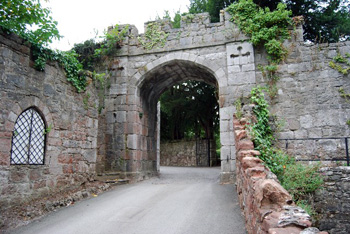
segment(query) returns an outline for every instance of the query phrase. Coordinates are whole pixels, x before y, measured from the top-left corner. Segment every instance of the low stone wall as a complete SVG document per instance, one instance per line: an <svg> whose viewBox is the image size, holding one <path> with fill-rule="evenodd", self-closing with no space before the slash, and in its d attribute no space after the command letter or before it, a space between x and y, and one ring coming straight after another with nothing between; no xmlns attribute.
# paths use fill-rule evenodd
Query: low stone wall
<svg viewBox="0 0 350 234"><path fill-rule="evenodd" d="M239 120L234 117L234 129L236 148L236 180L237 190L241 207L245 216L247 233L251 234L254 233L269 233L273 234L290 233L303 233L318 233L318 229L309 228L311 225L310 216L301 208L294 205L291 195L281 186L276 177L269 169L264 166L262 161L257 157L261 152L254 150L253 143L248 136L245 126L248 122L244 119ZM315 230L312 232L305 232L311 230Z"/></svg>
<svg viewBox="0 0 350 234"><path fill-rule="evenodd" d="M329 167L321 169L321 172L324 176L324 180L325 182L323 188L317 191L314 196L314 202L315 208L319 216L319 229L327 231L332 234L345 234L350 233L350 167L346 167L342 166L333 168Z"/></svg>
<svg viewBox="0 0 350 234"><path fill-rule="evenodd" d="M29 203L33 200L51 196L56 193L63 193L76 188L94 179L95 171L97 139L98 113L96 108L98 99L94 88L90 87L85 93L78 93L72 85L68 82L62 69L55 63L47 64L43 73L33 69L30 46L23 40L17 36L0 33L0 156L0 226L8 224L1 222L5 210L25 203ZM14 128L21 114L29 108L34 108L41 117L46 129L41 133L45 135L44 158L42 165L35 165L24 161L20 164L11 162L12 139L20 134ZM24 150L29 144L18 151Z"/></svg>
<svg viewBox="0 0 350 234"><path fill-rule="evenodd" d="M183 166L187 167L192 166L208 166L208 151L207 147L208 143L206 139L202 139L198 140L183 140L173 141L161 142L160 147L160 166ZM211 166L215 166L217 162L216 153L216 148L213 140L210 141L211 156L210 160L211 162Z"/></svg>
<svg viewBox="0 0 350 234"><path fill-rule="evenodd" d="M179 141L165 142L161 142L160 149L160 165L163 166L196 166L196 143L195 139L190 141Z"/></svg>

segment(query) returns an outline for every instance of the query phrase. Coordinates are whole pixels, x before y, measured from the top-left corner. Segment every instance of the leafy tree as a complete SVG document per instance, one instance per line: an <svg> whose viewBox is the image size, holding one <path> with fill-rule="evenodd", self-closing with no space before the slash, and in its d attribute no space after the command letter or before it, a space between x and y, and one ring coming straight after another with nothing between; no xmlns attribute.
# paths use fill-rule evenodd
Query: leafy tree
<svg viewBox="0 0 350 234"><path fill-rule="evenodd" d="M188 81L181 84L175 85L162 94L160 99L161 103L161 121L162 125L161 130L161 135L162 139L182 139L186 137L202 137L214 139L214 132L218 130L219 123L218 112L218 107L215 88L205 83L196 81Z"/></svg>
<svg viewBox="0 0 350 234"><path fill-rule="evenodd" d="M189 13L193 14L198 13L208 12L211 17L211 21L214 22L218 22L220 21L220 17L219 15L221 10L227 7L234 2L236 1L234 0L191 0L190 2Z"/></svg>
<svg viewBox="0 0 350 234"><path fill-rule="evenodd" d="M193 14L207 12L207 8L208 0L190 0L189 13Z"/></svg>
<svg viewBox="0 0 350 234"><path fill-rule="evenodd" d="M305 21L304 26L304 39L309 40L313 42L336 42L340 40L349 39L350 33L350 25L349 0L315 0L317 1L309 0L286 0L288 8L292 10L294 16L304 16Z"/></svg>
<svg viewBox="0 0 350 234"><path fill-rule="evenodd" d="M220 21L220 17L219 15L221 10L227 7L232 4L236 0L208 0L207 5L207 11L210 15L211 17L211 21L214 22L218 22Z"/></svg>
<svg viewBox="0 0 350 234"><path fill-rule="evenodd" d="M170 13L167 9L166 11L165 9L164 14L161 18L158 14L156 17L156 20L164 19L168 19L171 23L174 29L175 28L180 28L181 16L187 13L181 13L181 11L179 10L173 13L175 13L175 14L173 18L170 15Z"/></svg>
<svg viewBox="0 0 350 234"><path fill-rule="evenodd" d="M17 34L27 39L33 43L46 45L51 42L54 38L58 39L61 37L58 31L57 26L57 22L52 19L50 10L42 7L39 0L2 0L0 4L0 26L9 31Z"/></svg>

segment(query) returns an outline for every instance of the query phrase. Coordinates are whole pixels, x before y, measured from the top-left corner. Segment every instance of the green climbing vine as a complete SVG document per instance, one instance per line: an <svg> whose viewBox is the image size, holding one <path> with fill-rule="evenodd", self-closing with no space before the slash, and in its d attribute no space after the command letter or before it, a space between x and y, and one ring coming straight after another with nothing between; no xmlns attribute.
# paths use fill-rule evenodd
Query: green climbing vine
<svg viewBox="0 0 350 234"><path fill-rule="evenodd" d="M350 71L350 63L349 61L350 55L349 53L345 53L345 56L341 55L339 51L335 57L334 57L332 61L329 62L329 66L333 69L336 70L345 76L346 75L348 75ZM346 102L350 102L350 94L345 92L345 91L343 87L340 87L338 91L341 97L344 98ZM346 123L349 127L350 125L350 120L347 120Z"/></svg>
<svg viewBox="0 0 350 234"><path fill-rule="evenodd" d="M144 37L138 37L138 40L141 45L147 50L151 50L154 48L160 48L164 47L167 40L167 38L169 34L161 30L161 25L157 22L152 22L147 25L146 30L143 36Z"/></svg>
<svg viewBox="0 0 350 234"><path fill-rule="evenodd" d="M88 45L93 49L86 54L81 53L79 54L73 49L69 51L54 51L43 46L43 45L30 41L32 45L33 54L33 58L35 62L34 67L40 71L44 71L45 67L47 61L57 61L64 70L68 81L76 88L79 93L85 91L87 84L87 78L86 74L85 69L91 69L92 65L87 66L84 61L79 61L80 56L84 56L90 60L98 61L102 57L107 57L117 53L118 49L120 49L129 29L128 25L122 28L119 27L119 25L115 25L115 27L107 32L101 37L105 40L98 44L92 42ZM95 71L93 78L98 75ZM102 75L98 78L100 79L106 76ZM77 48L81 49L78 45Z"/></svg>
<svg viewBox="0 0 350 234"><path fill-rule="evenodd" d="M345 92L344 88L342 87L340 87L338 91L339 91L340 96L346 100L346 102L349 102L350 100L350 94Z"/></svg>
<svg viewBox="0 0 350 234"><path fill-rule="evenodd" d="M79 93L85 90L87 84L86 81L86 76L83 71L83 67L81 63L77 60L78 55L74 50L68 51L54 51L43 46L39 44L32 43L32 51L35 69L41 71L45 71L45 66L48 60L53 61L57 61L64 70L68 81L72 83L72 85L76 88Z"/></svg>
<svg viewBox="0 0 350 234"><path fill-rule="evenodd" d="M348 75L350 71L350 63L348 59L350 58L350 54L348 53L345 54L345 56L342 56L339 52L333 59L333 61L330 61L329 64L330 67L336 70L344 75Z"/></svg>
<svg viewBox="0 0 350 234"><path fill-rule="evenodd" d="M268 80L267 85L270 98L274 98L277 93L276 83L279 79L277 76L278 64L284 60L288 54L288 50L283 45L284 40L291 38L291 32L287 29L291 26L294 26L294 22L290 17L292 12L288 10L286 4L279 3L275 11L272 11L268 8L261 8L251 0L240 0L230 5L227 10L232 16L231 21L235 23L240 29L243 32L249 36L251 41L254 46L263 46L267 52L269 65L265 66L259 66L259 68L263 73L264 77Z"/></svg>
<svg viewBox="0 0 350 234"><path fill-rule="evenodd" d="M307 209L312 208L307 206L308 202L307 200L310 193L311 193L320 187L323 183L323 179L319 172L320 164L312 165L305 165L296 162L295 159L274 146L275 139L273 133L270 123L271 118L268 104L264 96L263 89L262 87L252 88L250 101L255 105L253 110L255 117L251 122L249 131L254 143L256 150L260 151L261 155L259 157L263 160L265 164L278 178L284 188L287 189L297 203Z"/></svg>
<svg viewBox="0 0 350 234"><path fill-rule="evenodd" d="M237 118L240 119L241 119L243 115L242 108L242 102L241 98L238 98L234 103L236 110L236 112L235 113Z"/></svg>

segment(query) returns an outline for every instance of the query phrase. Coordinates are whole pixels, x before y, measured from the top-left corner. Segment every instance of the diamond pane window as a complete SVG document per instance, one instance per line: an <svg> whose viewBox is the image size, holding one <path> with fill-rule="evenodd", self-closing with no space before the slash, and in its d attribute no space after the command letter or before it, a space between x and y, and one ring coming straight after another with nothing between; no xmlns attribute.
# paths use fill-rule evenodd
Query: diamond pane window
<svg viewBox="0 0 350 234"><path fill-rule="evenodd" d="M45 145L46 137L45 131L46 127L45 123L41 115L37 112L35 108L30 108L22 112L19 116L16 121L14 128L12 140L11 157L10 164L21 164L40 165L44 164Z"/></svg>

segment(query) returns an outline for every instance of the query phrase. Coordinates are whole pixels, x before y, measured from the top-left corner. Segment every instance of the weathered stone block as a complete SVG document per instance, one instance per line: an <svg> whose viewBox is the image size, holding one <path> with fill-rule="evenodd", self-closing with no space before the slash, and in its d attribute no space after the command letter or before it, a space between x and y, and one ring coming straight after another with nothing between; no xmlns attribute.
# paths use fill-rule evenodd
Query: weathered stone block
<svg viewBox="0 0 350 234"><path fill-rule="evenodd" d="M256 189L255 197L260 205L260 207L273 207L278 208L278 207L282 208L284 205L291 204L293 200L290 194L277 182L274 180L269 179L259 182L257 182Z"/></svg>
<svg viewBox="0 0 350 234"><path fill-rule="evenodd" d="M243 170L246 170L248 168L260 167L262 166L263 168L263 161L260 159L256 157L245 157L241 159L242 166Z"/></svg>
<svg viewBox="0 0 350 234"><path fill-rule="evenodd" d="M140 146L139 141L139 136L134 134L130 135L128 135L127 138L127 147L130 149L139 149Z"/></svg>
<svg viewBox="0 0 350 234"><path fill-rule="evenodd" d="M110 93L108 94L113 95L118 95L127 94L127 89L128 91L127 84L112 84L110 89Z"/></svg>
<svg viewBox="0 0 350 234"><path fill-rule="evenodd" d="M256 82L255 76L255 72L240 72L242 73L237 73L229 75L228 78L228 84L230 85L234 85L251 84L255 84Z"/></svg>
<svg viewBox="0 0 350 234"><path fill-rule="evenodd" d="M28 177L27 170L12 170L10 173L9 177L10 181L10 182L15 183L23 183L28 182Z"/></svg>
<svg viewBox="0 0 350 234"><path fill-rule="evenodd" d="M252 141L250 140L245 139L240 141L237 144L237 151L244 150L252 150L254 149L254 145Z"/></svg>

